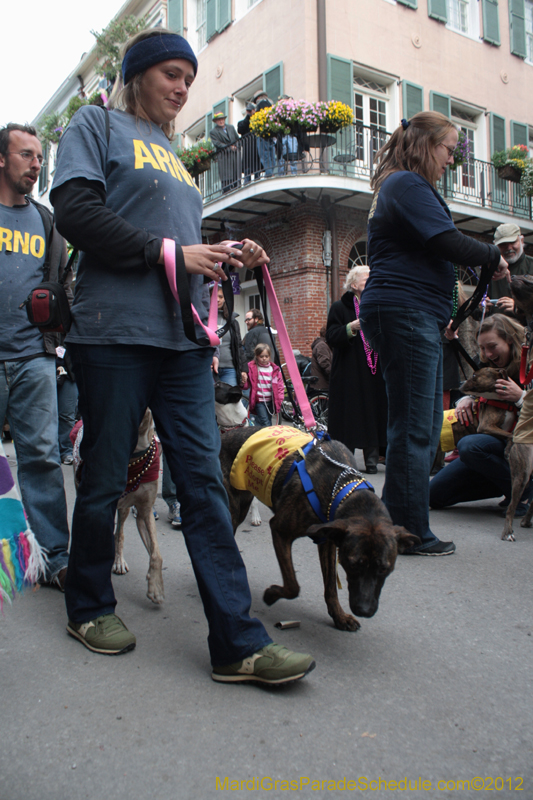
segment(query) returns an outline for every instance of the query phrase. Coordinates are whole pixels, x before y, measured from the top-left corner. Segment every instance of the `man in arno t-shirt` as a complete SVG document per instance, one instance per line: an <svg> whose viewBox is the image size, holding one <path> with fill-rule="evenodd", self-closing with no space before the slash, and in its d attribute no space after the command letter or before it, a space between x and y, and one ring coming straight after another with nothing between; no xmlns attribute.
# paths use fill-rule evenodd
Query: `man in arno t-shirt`
<svg viewBox="0 0 533 800"><path fill-rule="evenodd" d="M56 373L56 346L60 345L58 334L41 334L37 328L30 325L26 313L18 307L36 286L48 277L65 283L66 245L53 226L51 211L27 198L38 179L43 158L41 145L34 128L11 123L0 131L0 422L8 417L16 448L19 482L24 506L31 527L40 545L46 549L48 558L47 573L39 580L63 589L68 559L67 549L69 537L66 502L58 444L58 423Z"/></svg>

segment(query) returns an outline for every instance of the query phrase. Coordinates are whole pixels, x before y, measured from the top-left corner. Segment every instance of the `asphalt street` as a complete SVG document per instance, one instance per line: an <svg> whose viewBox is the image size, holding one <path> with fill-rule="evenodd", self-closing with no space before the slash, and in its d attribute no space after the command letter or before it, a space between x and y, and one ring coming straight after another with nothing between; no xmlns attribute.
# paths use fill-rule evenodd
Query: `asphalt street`
<svg viewBox="0 0 533 800"><path fill-rule="evenodd" d="M23 593L0 616L1 737L0 756L0 800L213 800L227 795L242 798L306 798L360 797L379 798L533 798L532 694L531 689L533 637L532 601L533 531L515 527L517 543L501 542L502 521L495 501L484 501L432 513L432 528L439 537L456 541L456 555L443 558L400 557L382 592L379 612L355 633L336 631L327 614L316 547L309 539L296 541L293 557L302 589L299 598L267 607L262 600L263 590L280 577L270 538L267 508L261 507L264 523L255 529L246 521L238 533L238 542L246 564L253 597L252 609L276 640L295 650L312 653L318 666L305 680L279 690L212 683L206 640L207 628L192 570L181 534L166 521L166 505L159 497L157 526L164 563L166 604L156 607L145 597L147 557L131 515L127 522L125 556L131 572L114 578L119 614L137 637L137 649L118 658L93 654L65 633L66 618L63 595L49 587ZM64 469L70 511L75 500L71 468ZM278 631L273 624L286 619L301 621L301 627ZM380 492L385 474L381 466L373 483ZM15 466L13 445L6 445L11 465ZM348 609L345 579L340 602Z"/></svg>

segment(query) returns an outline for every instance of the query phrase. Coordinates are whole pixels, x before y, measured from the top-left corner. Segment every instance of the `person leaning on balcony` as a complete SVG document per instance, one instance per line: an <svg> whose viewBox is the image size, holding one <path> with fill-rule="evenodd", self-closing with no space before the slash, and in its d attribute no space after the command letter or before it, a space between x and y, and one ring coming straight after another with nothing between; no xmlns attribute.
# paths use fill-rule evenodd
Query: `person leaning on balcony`
<svg viewBox="0 0 533 800"><path fill-rule="evenodd" d="M217 112L213 118L215 125L210 134L210 138L217 152L217 161L222 185L223 193L226 193L236 187L240 181L240 153L238 152L237 143L239 138L234 127L226 123L226 115L222 112Z"/></svg>
<svg viewBox="0 0 533 800"><path fill-rule="evenodd" d="M245 117L237 123L237 130L242 140L242 167L245 184L251 182L251 174L254 173L254 181L260 177L261 164L257 150L257 143L255 135L250 132L250 123L251 117L256 110L254 102L247 102L245 110Z"/></svg>
<svg viewBox="0 0 533 800"><path fill-rule="evenodd" d="M176 117L186 102L197 72L197 60L186 39L160 28L141 31L124 45L122 68L124 89L117 80L109 113L92 105L79 109L61 138L51 198L55 208L58 228L81 252L73 312L74 320L68 343L79 391L79 407L85 425L81 453L84 463L73 516L71 549L66 582L67 632L96 653L118 654L135 648L136 638L114 613L116 604L111 578L114 555L113 523L117 504L126 484L128 461L137 441L139 425L147 407L151 408L181 506L182 529L209 625L208 641L215 680L224 682L293 680L302 677L315 665L310 656L299 655L273 644L261 622L249 615L251 599L245 568L235 540L219 461L220 437L216 423L211 366L214 348L191 342L185 334L180 306L172 295L163 268L163 238L173 240L185 264L192 301L198 312L203 313L204 276L215 281L227 279L218 262L250 269L270 261L260 246L244 239L242 252L226 244L201 245L202 196L170 146Z"/></svg>
<svg viewBox="0 0 533 800"><path fill-rule="evenodd" d="M524 238L518 225L511 223L504 223L497 227L494 236L494 244L498 246L500 253L508 263L510 275L533 275L533 259L524 253ZM489 289L489 298L498 300L497 307L499 311L510 312L514 311L514 302L511 296L509 282L503 279L498 281L492 279Z"/></svg>
<svg viewBox="0 0 533 800"><path fill-rule="evenodd" d="M276 163L276 148L273 140L257 137L257 151L265 172L265 177L272 177ZM265 91L259 90L254 94L253 99L256 106L255 110L256 112L270 107L274 104Z"/></svg>
<svg viewBox="0 0 533 800"><path fill-rule="evenodd" d="M405 527L420 538L421 544L409 553L429 556L448 555L455 551L454 542L441 542L429 528L429 475L442 429L442 348L440 331L446 328L448 337L454 337L449 327L455 278L452 262L466 266L488 264L495 269L495 280L508 276L507 264L496 245L482 243L459 232L454 225L447 205L434 186L453 162L459 131L448 118L436 112L419 112L410 121L404 120L377 154L377 166L371 183L374 193L368 221L368 246L370 273L361 301L360 314L361 326L367 340L378 355L386 384L389 403L386 480L383 497L394 523Z"/></svg>

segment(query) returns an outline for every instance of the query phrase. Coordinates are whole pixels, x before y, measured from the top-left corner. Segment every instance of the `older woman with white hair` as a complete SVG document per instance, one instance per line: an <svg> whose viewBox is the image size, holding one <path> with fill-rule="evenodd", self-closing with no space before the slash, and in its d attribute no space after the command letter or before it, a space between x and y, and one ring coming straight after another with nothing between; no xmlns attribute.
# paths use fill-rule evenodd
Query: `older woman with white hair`
<svg viewBox="0 0 533 800"><path fill-rule="evenodd" d="M341 441L352 451L356 448L363 449L366 473L373 474L377 472L379 449L386 447L387 407L386 391L377 356L364 336L359 319L359 303L369 272L368 266L360 265L352 268L347 274L344 286L345 292L339 301L332 304L328 317L326 339L333 352L329 396L329 432L332 438Z"/></svg>

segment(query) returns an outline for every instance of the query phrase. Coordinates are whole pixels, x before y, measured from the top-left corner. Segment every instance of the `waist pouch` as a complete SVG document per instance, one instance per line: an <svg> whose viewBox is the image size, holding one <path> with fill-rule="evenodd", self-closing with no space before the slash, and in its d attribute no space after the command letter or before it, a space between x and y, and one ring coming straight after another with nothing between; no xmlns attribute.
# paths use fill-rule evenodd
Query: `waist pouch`
<svg viewBox="0 0 533 800"><path fill-rule="evenodd" d="M26 300L21 304L20 308L25 306L30 325L40 328L41 333L52 332L68 333L71 327L72 319L68 299L62 284L50 281L42 283L32 290Z"/></svg>

